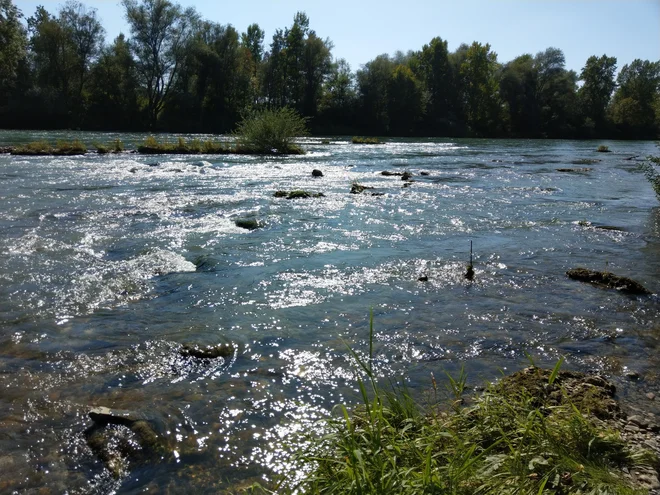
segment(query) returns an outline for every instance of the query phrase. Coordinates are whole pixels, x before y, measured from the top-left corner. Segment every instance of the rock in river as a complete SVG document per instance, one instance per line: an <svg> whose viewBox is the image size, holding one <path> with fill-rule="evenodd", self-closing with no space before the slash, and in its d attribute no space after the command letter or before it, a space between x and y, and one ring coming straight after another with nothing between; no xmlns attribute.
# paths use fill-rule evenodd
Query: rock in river
<svg viewBox="0 0 660 495"><path fill-rule="evenodd" d="M229 344L221 344L204 347L196 345L183 345L179 352L184 357L191 357L199 359L215 359L219 357L226 358L233 356L235 350L233 346Z"/></svg>
<svg viewBox="0 0 660 495"><path fill-rule="evenodd" d="M566 273L569 278L580 281L590 283L598 287L614 289L627 293L637 295L648 295L652 293L639 283L626 277L621 277L608 272L603 272L591 270L584 268L577 268L566 271Z"/></svg>

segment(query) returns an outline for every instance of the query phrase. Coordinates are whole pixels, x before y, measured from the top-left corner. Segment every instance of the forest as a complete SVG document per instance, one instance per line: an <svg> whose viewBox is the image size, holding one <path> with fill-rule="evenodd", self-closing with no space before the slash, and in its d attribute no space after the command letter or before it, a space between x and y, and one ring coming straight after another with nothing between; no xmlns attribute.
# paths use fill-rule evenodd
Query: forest
<svg viewBox="0 0 660 495"><path fill-rule="evenodd" d="M121 0L129 31L107 44L104 29L95 9L75 0L69 0L54 13L41 6L32 14L22 12L9 0L0 0L0 129L70 129L120 131L149 131L229 133L243 117L256 109L290 107L305 116L313 134L353 134L387 136L656 139L660 134L660 61L635 60L617 70L617 59L604 54L589 56L579 74L566 68L563 50L552 47L535 54L526 53L503 63L489 44L475 41L449 52L448 41L436 36L418 50L379 55L354 71L344 59L334 59L332 40L314 31L305 12L296 12L291 25L275 32L269 44L257 23L240 34L233 26L204 19L192 8L186 9L168 0Z"/></svg>

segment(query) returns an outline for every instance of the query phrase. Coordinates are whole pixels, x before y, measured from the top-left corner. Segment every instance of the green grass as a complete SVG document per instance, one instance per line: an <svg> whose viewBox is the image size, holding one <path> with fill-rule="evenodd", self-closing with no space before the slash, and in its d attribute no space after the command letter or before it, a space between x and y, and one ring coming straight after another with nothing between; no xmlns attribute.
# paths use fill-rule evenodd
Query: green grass
<svg viewBox="0 0 660 495"><path fill-rule="evenodd" d="M58 141L54 147L46 141L37 141L25 144L25 145L15 147L12 151L12 154L17 155L78 155L85 154L87 150L86 146L78 140L72 141Z"/></svg>
<svg viewBox="0 0 660 495"><path fill-rule="evenodd" d="M188 141L181 137L178 137L176 142L169 142L167 141L161 142L152 136L148 136L142 145L138 147L138 152L145 154L226 154L232 151L228 145L211 140L202 141L198 139L193 139Z"/></svg>
<svg viewBox="0 0 660 495"><path fill-rule="evenodd" d="M351 142L354 144L384 144L376 137L371 137L353 136Z"/></svg>
<svg viewBox="0 0 660 495"><path fill-rule="evenodd" d="M450 494L454 495L549 494L639 494L647 492L634 487L623 475L623 470L658 462L651 453L641 451L631 451L617 433L598 423L585 403L573 401L571 395L561 385L560 361L553 370L530 371L532 378L542 390L552 389L556 392L551 400L521 386L515 389L512 382L492 385L468 406L461 406L467 378L463 372L448 381L453 408L443 411L434 406L420 406L403 385L381 385L372 367L373 345L373 314L370 327L369 358L364 360L349 348L362 379L357 381L362 403L351 411L344 405L335 406L334 415L317 429L328 432L321 436L310 432L307 446L297 452L298 471L306 472L304 479L293 482L284 480L276 487L277 493L370 494ZM433 391L437 393L437 384L432 377Z"/></svg>
<svg viewBox="0 0 660 495"><path fill-rule="evenodd" d="M610 152L608 146L603 145L599 145L597 149L598 152Z"/></svg>

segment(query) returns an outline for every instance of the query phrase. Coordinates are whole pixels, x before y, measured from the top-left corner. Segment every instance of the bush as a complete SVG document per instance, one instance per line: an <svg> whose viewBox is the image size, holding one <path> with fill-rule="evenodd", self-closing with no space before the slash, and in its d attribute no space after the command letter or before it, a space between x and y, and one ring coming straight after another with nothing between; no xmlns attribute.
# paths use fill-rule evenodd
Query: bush
<svg viewBox="0 0 660 495"><path fill-rule="evenodd" d="M295 111L289 108L281 108L276 110L265 110L254 113L240 122L235 132L239 152L266 154L302 154L303 150L292 142L295 138L308 135L307 124L307 119L302 117Z"/></svg>

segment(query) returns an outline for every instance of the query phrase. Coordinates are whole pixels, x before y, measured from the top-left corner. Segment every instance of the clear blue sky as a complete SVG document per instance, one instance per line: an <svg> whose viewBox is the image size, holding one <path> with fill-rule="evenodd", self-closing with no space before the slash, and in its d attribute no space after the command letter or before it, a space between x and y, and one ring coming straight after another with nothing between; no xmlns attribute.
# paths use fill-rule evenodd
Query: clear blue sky
<svg viewBox="0 0 660 495"><path fill-rule="evenodd" d="M567 68L580 71L589 55L617 56L619 69L636 58L660 61L660 0L383 0L336 0L332 1L272 0L243 0L228 2L205 2L198 0L180 0L182 6L194 6L204 18L224 24L231 24L241 33L251 23L258 23L266 33L265 45L267 50L275 29L290 26L297 11L305 11L310 19L310 26L321 38L329 37L334 44L333 55L337 58L345 58L354 70L380 54L419 49L434 37L439 36L448 41L451 52L462 43L477 41L490 44L501 62L506 62L524 53L534 54L551 46L563 49ZM87 0L84 4L97 9L110 41L122 31L129 36L121 4L116 0ZM54 14L64 2L59 0L13 0L28 18L40 3L49 11Z"/></svg>

